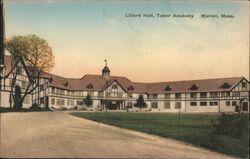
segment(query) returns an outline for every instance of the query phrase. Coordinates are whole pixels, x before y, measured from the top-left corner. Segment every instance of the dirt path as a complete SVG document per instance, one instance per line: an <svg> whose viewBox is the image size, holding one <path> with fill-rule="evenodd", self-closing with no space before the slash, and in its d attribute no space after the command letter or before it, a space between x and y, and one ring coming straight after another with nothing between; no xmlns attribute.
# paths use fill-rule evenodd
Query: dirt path
<svg viewBox="0 0 250 159"><path fill-rule="evenodd" d="M35 113L5 113L1 114L1 153L0 157L65 157L63 158L72 157L78 158L81 157L101 157L146 158L228 158L230 157L224 155L199 148L176 141L142 133L118 128L75 117L66 113L54 112L37 112Z"/></svg>

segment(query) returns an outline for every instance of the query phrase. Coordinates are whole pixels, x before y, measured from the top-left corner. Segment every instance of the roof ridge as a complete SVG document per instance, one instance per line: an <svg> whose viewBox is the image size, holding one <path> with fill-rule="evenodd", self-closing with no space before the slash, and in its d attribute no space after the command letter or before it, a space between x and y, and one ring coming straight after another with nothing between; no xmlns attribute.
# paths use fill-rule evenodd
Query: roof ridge
<svg viewBox="0 0 250 159"><path fill-rule="evenodd" d="M86 74L79 79L81 79L87 76L100 76L102 75L94 74Z"/></svg>
<svg viewBox="0 0 250 159"><path fill-rule="evenodd" d="M213 78L201 79L187 80L183 80L171 81L167 81L163 82L165 81L161 82L150 82L145 84L154 84L163 83L178 82L184 82L195 81L199 81L214 80L226 79L239 78L245 78L243 76L239 76L237 77L228 77L222 78L224 77L218 78Z"/></svg>
<svg viewBox="0 0 250 159"><path fill-rule="evenodd" d="M67 79L66 77L61 76L53 74L54 73L44 72L50 75L62 78Z"/></svg>

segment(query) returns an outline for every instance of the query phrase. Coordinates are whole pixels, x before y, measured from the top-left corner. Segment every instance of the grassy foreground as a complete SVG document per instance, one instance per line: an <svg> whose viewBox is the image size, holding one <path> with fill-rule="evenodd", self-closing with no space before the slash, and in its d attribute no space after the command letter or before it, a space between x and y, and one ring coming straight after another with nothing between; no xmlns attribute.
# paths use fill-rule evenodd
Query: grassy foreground
<svg viewBox="0 0 250 159"><path fill-rule="evenodd" d="M72 114L79 117L120 127L148 133L164 137L177 139L194 145L203 147L219 152L230 155L246 158L249 156L249 135L247 134L240 138L226 135L216 134L213 131L211 120L216 121L218 116L219 115L215 115L181 114L180 116L177 114L155 113L138 113L116 112L110 112L106 113L102 112L77 112Z"/></svg>

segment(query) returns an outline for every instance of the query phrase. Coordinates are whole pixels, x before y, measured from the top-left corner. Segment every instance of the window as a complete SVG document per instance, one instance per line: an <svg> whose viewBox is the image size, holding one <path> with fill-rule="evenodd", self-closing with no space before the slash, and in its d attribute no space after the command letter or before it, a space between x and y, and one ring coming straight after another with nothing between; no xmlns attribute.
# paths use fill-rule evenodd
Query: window
<svg viewBox="0 0 250 159"><path fill-rule="evenodd" d="M132 108L132 102L127 102L127 108Z"/></svg>
<svg viewBox="0 0 250 159"><path fill-rule="evenodd" d="M118 89L118 88L117 84L113 84L115 85L112 85L112 89Z"/></svg>
<svg viewBox="0 0 250 159"><path fill-rule="evenodd" d="M210 97L214 98L218 97L218 92L210 92Z"/></svg>
<svg viewBox="0 0 250 159"><path fill-rule="evenodd" d="M83 105L83 102L81 101L77 101L77 105Z"/></svg>
<svg viewBox="0 0 250 159"><path fill-rule="evenodd" d="M131 84L127 89L130 91L132 91L134 88Z"/></svg>
<svg viewBox="0 0 250 159"><path fill-rule="evenodd" d="M88 91L87 94L91 96L95 95L94 94L94 92L90 91Z"/></svg>
<svg viewBox="0 0 250 159"><path fill-rule="evenodd" d="M104 93L102 92L98 92L98 96L101 97L103 97Z"/></svg>
<svg viewBox="0 0 250 159"><path fill-rule="evenodd" d="M92 89L93 87L94 86L90 83L86 86L88 90L89 89Z"/></svg>
<svg viewBox="0 0 250 159"><path fill-rule="evenodd" d="M190 90L197 90L199 87L197 85L193 84L190 88Z"/></svg>
<svg viewBox="0 0 250 159"><path fill-rule="evenodd" d="M221 97L225 97L226 95L225 96L226 92L221 92Z"/></svg>
<svg viewBox="0 0 250 159"><path fill-rule="evenodd" d="M191 98L197 98L197 93L192 93L190 94Z"/></svg>
<svg viewBox="0 0 250 159"><path fill-rule="evenodd" d="M175 98L179 99L180 97L181 99L181 93L176 93L175 96Z"/></svg>
<svg viewBox="0 0 250 159"><path fill-rule="evenodd" d="M54 105L55 105L55 98L51 98L51 104Z"/></svg>
<svg viewBox="0 0 250 159"><path fill-rule="evenodd" d="M218 104L218 102L216 101L210 101L209 104L211 106L217 106Z"/></svg>
<svg viewBox="0 0 250 159"><path fill-rule="evenodd" d="M44 98L42 98L44 97L40 98L40 104L44 104Z"/></svg>
<svg viewBox="0 0 250 159"><path fill-rule="evenodd" d="M23 103L24 104L30 104L30 97L31 96L27 95L24 100Z"/></svg>
<svg viewBox="0 0 250 159"><path fill-rule="evenodd" d="M158 97L158 95L157 94L153 94L153 99L157 99Z"/></svg>
<svg viewBox="0 0 250 159"><path fill-rule="evenodd" d="M232 101L232 106L237 106L237 101Z"/></svg>
<svg viewBox="0 0 250 159"><path fill-rule="evenodd" d="M165 93L165 97L166 99L170 99L170 94L169 93Z"/></svg>
<svg viewBox="0 0 250 159"><path fill-rule="evenodd" d="M63 99L61 99L61 105L65 105L65 100Z"/></svg>
<svg viewBox="0 0 250 159"><path fill-rule="evenodd" d="M207 93L205 92L201 93L200 92L200 97L203 98L207 98Z"/></svg>
<svg viewBox="0 0 250 159"><path fill-rule="evenodd" d="M190 102L190 105L193 106L197 106L197 102Z"/></svg>
<svg viewBox="0 0 250 159"><path fill-rule="evenodd" d="M80 91L76 91L76 96L80 97L78 96L80 96ZM89 95L89 92L88 93Z"/></svg>
<svg viewBox="0 0 250 159"><path fill-rule="evenodd" d="M152 105L151 105L153 109L157 109L158 107L158 103L156 102L152 102Z"/></svg>
<svg viewBox="0 0 250 159"><path fill-rule="evenodd" d="M227 89L231 87L231 85L230 85L226 82L221 86L223 89Z"/></svg>
<svg viewBox="0 0 250 159"><path fill-rule="evenodd" d="M226 92L226 97L230 97L230 92Z"/></svg>
<svg viewBox="0 0 250 159"><path fill-rule="evenodd" d="M17 71L16 69L17 73L17 74L21 75L22 73L22 67L18 66L17 67Z"/></svg>
<svg viewBox="0 0 250 159"><path fill-rule="evenodd" d="M52 94L55 94L55 88L52 88L51 91Z"/></svg>
<svg viewBox="0 0 250 159"><path fill-rule="evenodd" d="M172 87L168 85L169 86L166 86L165 90L167 91L171 91L172 89Z"/></svg>
<svg viewBox="0 0 250 159"><path fill-rule="evenodd" d="M207 106L207 102L200 102L200 106Z"/></svg>
<svg viewBox="0 0 250 159"><path fill-rule="evenodd" d="M45 90L44 89L44 85L40 84L42 85L39 85L41 91Z"/></svg>
<svg viewBox="0 0 250 159"><path fill-rule="evenodd" d="M60 94L60 91L57 87L56 92L56 94Z"/></svg>
<svg viewBox="0 0 250 159"><path fill-rule="evenodd" d="M26 82L25 81L21 81L21 88L24 89L26 88Z"/></svg>
<svg viewBox="0 0 250 159"><path fill-rule="evenodd" d="M226 101L226 106L230 106L230 101Z"/></svg>
<svg viewBox="0 0 250 159"><path fill-rule="evenodd" d="M67 105L73 105L74 101L73 103L73 100L69 100L68 98L67 103Z"/></svg>
<svg viewBox="0 0 250 159"><path fill-rule="evenodd" d="M245 89L247 88L247 83L246 82L242 82L242 88Z"/></svg>
<svg viewBox="0 0 250 159"><path fill-rule="evenodd" d="M181 109L181 102L175 102L175 109Z"/></svg>
<svg viewBox="0 0 250 159"><path fill-rule="evenodd" d="M164 102L164 109L170 109L170 102Z"/></svg>
<svg viewBox="0 0 250 159"><path fill-rule="evenodd" d="M239 97L240 96L240 92L232 92L232 96L235 97Z"/></svg>
<svg viewBox="0 0 250 159"><path fill-rule="evenodd" d="M65 105L65 104L64 101L65 103L64 99L57 99L56 102L57 105Z"/></svg>
<svg viewBox="0 0 250 159"><path fill-rule="evenodd" d="M132 93L128 93L128 97L131 97L132 99Z"/></svg>
<svg viewBox="0 0 250 159"><path fill-rule="evenodd" d="M14 80L10 79L9 80L9 85L11 86L12 85L12 81Z"/></svg>

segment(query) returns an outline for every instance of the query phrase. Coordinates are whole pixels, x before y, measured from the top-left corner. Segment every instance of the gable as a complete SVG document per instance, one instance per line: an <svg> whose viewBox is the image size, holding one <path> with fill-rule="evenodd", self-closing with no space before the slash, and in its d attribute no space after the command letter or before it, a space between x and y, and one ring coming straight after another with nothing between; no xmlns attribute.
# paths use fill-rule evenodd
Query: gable
<svg viewBox="0 0 250 159"><path fill-rule="evenodd" d="M4 74L5 78L7 78L11 75L13 75L12 73L15 71L19 72L18 73L18 77L19 75L22 76L29 77L28 70L27 72L27 67L25 65L24 61L21 59L15 63L13 63L12 58L12 56L6 56L5 54L4 65Z"/></svg>
<svg viewBox="0 0 250 159"><path fill-rule="evenodd" d="M125 92L124 88L115 80L113 80L105 90L112 92L112 88L113 90L116 89L117 89L118 92L123 93Z"/></svg>

